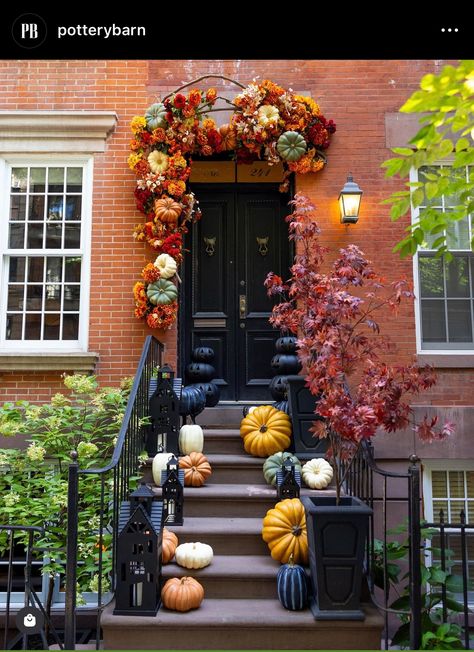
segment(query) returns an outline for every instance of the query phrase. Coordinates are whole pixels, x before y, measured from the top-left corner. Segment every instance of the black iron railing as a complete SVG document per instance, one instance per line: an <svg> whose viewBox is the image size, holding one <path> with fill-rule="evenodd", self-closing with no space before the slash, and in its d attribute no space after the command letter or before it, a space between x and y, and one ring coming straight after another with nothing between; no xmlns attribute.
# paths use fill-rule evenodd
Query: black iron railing
<svg viewBox="0 0 474 652"><path fill-rule="evenodd" d="M21 583L21 592L23 596L23 608L31 607L41 612L44 624L40 632L34 634L41 639L42 649L49 649L49 639L53 639L60 649L63 649L61 641L44 607L35 587L36 579L33 574L34 552L38 553L38 549L35 545L36 540L44 534L44 530L40 527L19 525L0 525L0 533L6 533L7 539L7 563L2 569L6 571L5 582L5 610L4 631L2 639L4 650L17 648L21 640L21 650L30 649L29 640L29 634L25 631L18 633L10 638L10 627L17 629L12 617L12 599L14 591L14 585L18 580L14 573L18 569L23 569L23 579ZM15 610L18 610L18 597L15 601ZM34 648L38 649L37 641ZM23 543L19 543L19 539L23 540Z"/></svg>
<svg viewBox="0 0 474 652"><path fill-rule="evenodd" d="M118 517L121 502L127 499L134 477L136 480L139 467L139 457L145 447L147 431L146 425L149 414L149 387L152 376L158 367L162 366L163 345L152 336L148 336L144 345L111 462L103 468L83 470L79 468L75 453L69 468L67 554L65 610L65 628L64 647L69 650L75 649L76 631L76 595L78 530L81 483L90 481L100 483L100 497L97 512L99 518L97 548L97 595L96 649L100 647L100 617L104 601L104 582L110 583L110 596L114 588L115 579L114 574L117 540ZM110 579L104 576L110 571Z"/></svg>

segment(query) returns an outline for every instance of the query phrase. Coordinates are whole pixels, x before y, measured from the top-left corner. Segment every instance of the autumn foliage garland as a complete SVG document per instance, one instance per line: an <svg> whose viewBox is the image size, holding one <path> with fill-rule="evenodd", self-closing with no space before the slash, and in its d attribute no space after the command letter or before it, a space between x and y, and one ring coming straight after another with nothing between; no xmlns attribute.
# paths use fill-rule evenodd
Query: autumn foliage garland
<svg viewBox="0 0 474 652"><path fill-rule="evenodd" d="M327 249L319 243L320 228L314 218L315 208L307 198L298 193L292 203L295 211L287 217L291 240L295 241L297 254L287 282L271 272L265 282L269 296L281 296L282 302L274 306L271 321L274 326L298 335L298 355L306 375L307 384L312 394L318 397L315 412L326 421L316 421L313 428L314 435L321 438L328 437L330 442L329 455L334 461L335 478L338 499L343 479L339 462L344 459L350 464L362 440L372 438L380 428L390 433L408 427L414 414L407 398L433 386L437 380L432 368L414 365L389 365L381 356L394 349L393 344L381 334L377 316L388 310L395 314L402 300L412 300L414 296L406 281L401 280L388 284L374 270L362 251L355 244L341 249L329 272L323 274L322 266ZM437 420L425 418L412 426L421 439L427 441L444 438L454 431L451 422L436 430Z"/></svg>

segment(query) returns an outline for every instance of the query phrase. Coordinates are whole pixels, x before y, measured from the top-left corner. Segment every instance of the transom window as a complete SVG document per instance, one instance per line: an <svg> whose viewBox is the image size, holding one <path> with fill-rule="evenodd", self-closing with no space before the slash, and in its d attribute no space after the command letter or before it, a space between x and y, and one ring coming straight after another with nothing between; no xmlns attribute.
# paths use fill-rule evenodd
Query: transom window
<svg viewBox="0 0 474 652"><path fill-rule="evenodd" d="M6 215L2 249L3 253L2 314L0 341L5 347L22 342L28 345L65 342L74 349L81 339L81 307L86 298L84 260L87 230L86 208L90 199L88 187L88 165L84 162L68 164L55 162L51 164L7 165L8 200L5 207Z"/></svg>
<svg viewBox="0 0 474 652"><path fill-rule="evenodd" d="M418 332L422 350L474 350L474 259L470 243L473 231L472 216L451 224L446 234L447 244L454 258L449 262L435 256L435 254L422 246L417 255L418 268L415 276L417 285L416 292L418 299ZM443 197L425 201L421 208L429 207L442 212L447 212L458 203L457 197ZM424 180L424 174L432 168L420 168L419 178ZM460 172L469 176L473 171L467 168ZM419 208L413 212L416 219Z"/></svg>

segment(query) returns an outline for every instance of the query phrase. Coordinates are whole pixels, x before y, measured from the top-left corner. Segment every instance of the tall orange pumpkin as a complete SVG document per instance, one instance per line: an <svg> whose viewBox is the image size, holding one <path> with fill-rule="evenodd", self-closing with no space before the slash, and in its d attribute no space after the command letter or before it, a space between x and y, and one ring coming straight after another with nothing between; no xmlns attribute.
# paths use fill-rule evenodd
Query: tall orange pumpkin
<svg viewBox="0 0 474 652"><path fill-rule="evenodd" d="M169 563L172 559L175 553L175 551L178 545L178 537L174 533L170 531L166 528L163 528L162 547L162 560L163 564Z"/></svg>
<svg viewBox="0 0 474 652"><path fill-rule="evenodd" d="M286 449L290 445L291 427L291 422L289 416L285 413L276 409L272 406L268 405L263 405L256 408L242 420L240 430L241 437L243 438L245 451L257 457L265 457Z"/></svg>
<svg viewBox="0 0 474 652"><path fill-rule="evenodd" d="M177 611L185 612L199 607L204 597L204 589L201 584L191 577L182 577L180 578L170 578L164 585L161 594L163 604L166 608Z"/></svg>
<svg viewBox="0 0 474 652"><path fill-rule="evenodd" d="M282 500L268 511L263 520L262 536L264 541L268 544L272 558L282 563L287 563L292 554L294 563L299 564L308 564L308 545L305 513L304 506L298 498Z"/></svg>
<svg viewBox="0 0 474 652"><path fill-rule="evenodd" d="M179 459L179 467L184 470L184 480L185 486L199 487L203 485L208 477L211 475L212 470L207 458L202 453L196 452L192 452L187 455Z"/></svg>

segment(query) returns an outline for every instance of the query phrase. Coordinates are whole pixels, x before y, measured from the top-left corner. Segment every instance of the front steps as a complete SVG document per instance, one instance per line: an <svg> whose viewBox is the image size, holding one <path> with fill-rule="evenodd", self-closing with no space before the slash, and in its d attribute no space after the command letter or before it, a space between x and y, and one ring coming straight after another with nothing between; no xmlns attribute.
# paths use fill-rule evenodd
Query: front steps
<svg viewBox="0 0 474 652"><path fill-rule="evenodd" d="M214 559L209 567L198 570L183 569L174 563L163 566L163 579L191 575L204 585L205 599L199 609L183 614L161 608L155 618L143 617L113 616L113 603L105 609L101 620L105 649L309 649L379 649L383 622L377 610L370 605L364 605L366 621L315 621L310 611L292 612L285 610L277 600L276 577L280 564L271 558L267 546L261 537L262 520L267 510L277 503L276 490L265 483L262 471L263 459L252 458L245 453L237 427L242 417L241 409L224 407L219 418L219 409L205 410L201 423L206 422L204 451L214 469L209 484L200 488L185 487L184 526L169 527L177 534L180 543L198 541L208 543L214 549ZM151 483L150 468L145 471L145 478ZM320 493L303 488L302 493Z"/></svg>

